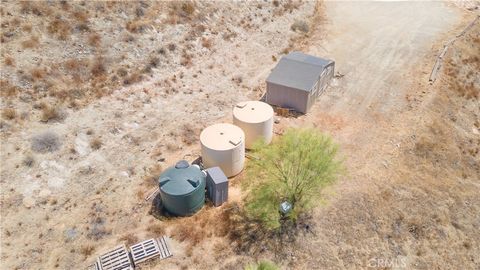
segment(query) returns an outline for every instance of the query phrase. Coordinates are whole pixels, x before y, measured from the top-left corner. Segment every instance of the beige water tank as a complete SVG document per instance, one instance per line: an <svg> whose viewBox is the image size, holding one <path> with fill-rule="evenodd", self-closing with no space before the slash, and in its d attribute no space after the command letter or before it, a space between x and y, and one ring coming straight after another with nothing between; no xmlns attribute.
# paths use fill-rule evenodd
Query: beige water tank
<svg viewBox="0 0 480 270"><path fill-rule="evenodd" d="M219 124L215 124L206 128L201 132L200 137L203 165L208 168L217 166L221 168L226 176L229 177L236 175L242 171L244 166L245 152L245 135L241 128L231 124L223 123Z"/></svg>
<svg viewBox="0 0 480 270"><path fill-rule="evenodd" d="M233 110L233 123L242 129L245 134L245 147L250 150L255 142L261 139L267 144L271 142L273 134L274 110L269 104L259 101L247 101L245 102L241 102L236 105Z"/></svg>

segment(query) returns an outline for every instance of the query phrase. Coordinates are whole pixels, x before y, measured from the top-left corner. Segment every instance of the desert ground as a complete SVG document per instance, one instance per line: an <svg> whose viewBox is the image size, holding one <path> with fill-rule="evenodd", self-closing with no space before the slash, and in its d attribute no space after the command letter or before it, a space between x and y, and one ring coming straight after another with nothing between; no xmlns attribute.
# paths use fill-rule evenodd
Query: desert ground
<svg viewBox="0 0 480 270"><path fill-rule="evenodd" d="M1 89L1 268L6 269L85 269L101 254L122 243L130 244L150 237L169 236L174 257L148 262L140 269L242 269L246 264L268 258L286 269L480 269L480 74L480 22L476 23L450 46L435 82L429 83L430 72L441 49L479 15L479 2L456 2L277 1L269 2L25 2L3 1L1 5L2 38ZM237 102L261 97L265 91L265 79L282 55L294 50L334 59L338 75L308 114L288 117L276 116L275 133L279 137L289 127L313 127L331 135L340 146L347 173L327 191L311 215L311 229L276 251L260 241L253 247L242 246L230 210L242 202L242 174L231 180L229 203L217 208L207 205L194 216L185 218L160 217L152 212L152 202L144 199L156 185L156 179L162 170L181 158L192 161L200 155L199 135L202 128L217 122L231 122L232 108ZM48 146L37 144L45 136L50 138Z"/></svg>

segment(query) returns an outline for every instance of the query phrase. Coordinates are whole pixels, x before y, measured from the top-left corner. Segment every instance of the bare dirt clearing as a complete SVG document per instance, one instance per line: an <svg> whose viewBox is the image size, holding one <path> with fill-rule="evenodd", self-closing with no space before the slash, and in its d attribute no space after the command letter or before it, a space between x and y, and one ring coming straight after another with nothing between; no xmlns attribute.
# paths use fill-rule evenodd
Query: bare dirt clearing
<svg viewBox="0 0 480 270"><path fill-rule="evenodd" d="M296 20L309 18L314 10L315 3L307 2L292 8L282 4L239 5L223 2L222 7L212 9L204 24L213 28L190 40L189 25L181 23L160 27L161 22L152 23L159 31L148 30L132 43L155 45L148 38L156 36L168 52L169 39L181 42L193 55L188 64L180 46L143 81L132 86L126 85L99 99L90 101L78 110L66 109L66 120L43 123L37 112L25 119L6 120L2 125L1 177L2 265L10 269L71 269L94 260L96 256L123 241L166 233L173 237L174 258L152 264L152 268L239 269L254 256L274 258L289 268L310 269L366 268L371 258L397 259L399 264L405 261L408 268L478 268L478 220L480 202L473 196L479 193L479 174L469 159L462 159L459 167L452 167L452 159L465 154L455 152L438 164L434 149L418 144L423 134L426 139L460 130L456 123L438 129L431 123L449 118L434 108L447 108L466 127L449 143L475 150L476 137L471 134L473 123L479 112L474 100L465 101L461 98L446 102L440 92L446 84L427 85L428 74L440 44L454 35L473 15L441 2L352 2L326 2L322 9L323 21L316 21L305 39L289 29ZM315 126L332 134L342 146L350 174L332 192L330 205L314 212L316 236L308 234L300 240L301 245L276 258L269 250L259 254L235 254L225 232L215 232L212 227L221 227L224 207L217 209L207 207L193 217L158 221L148 214L151 205L142 201L147 191L155 185L152 179L164 167L181 158L193 159L199 154L198 135L202 127L221 120L230 121L231 107L237 101L259 97L265 78L285 48L290 48L291 39L301 41L305 52L333 58L339 71L345 75L320 98L311 114L297 118L281 118L277 131L293 126ZM31 153L31 139L46 129L59 135L61 145L57 152ZM2 108L13 106L19 113L32 110L32 103L2 100ZM238 179L233 181L232 198L239 199ZM126 55L132 66L135 58L136 53ZM209 5L197 9L210 11ZM218 251L218 256L204 256ZM133 13L137 7L128 7ZM472 30L478 36L478 27Z"/></svg>

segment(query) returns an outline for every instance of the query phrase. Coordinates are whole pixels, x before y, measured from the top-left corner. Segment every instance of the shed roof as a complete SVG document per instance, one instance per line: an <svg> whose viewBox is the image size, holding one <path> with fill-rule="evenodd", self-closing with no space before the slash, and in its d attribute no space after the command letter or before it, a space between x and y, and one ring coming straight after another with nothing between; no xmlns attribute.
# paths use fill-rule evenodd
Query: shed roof
<svg viewBox="0 0 480 270"><path fill-rule="evenodd" d="M321 73L326 66L333 62L332 60L325 59L305 54L301 52L292 52L287 55L283 56L266 80L268 82L286 86L306 91L310 91Z"/></svg>

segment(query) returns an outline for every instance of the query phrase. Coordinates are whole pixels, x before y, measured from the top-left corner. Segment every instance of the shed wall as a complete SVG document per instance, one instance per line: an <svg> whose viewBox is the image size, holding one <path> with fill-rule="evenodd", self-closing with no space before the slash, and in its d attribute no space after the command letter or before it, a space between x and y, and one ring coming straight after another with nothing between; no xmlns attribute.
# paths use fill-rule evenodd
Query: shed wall
<svg viewBox="0 0 480 270"><path fill-rule="evenodd" d="M269 82L267 82L266 102L270 104L282 107L288 108L292 108L299 112L304 113L308 112L308 106L309 92L302 90L284 86Z"/></svg>

